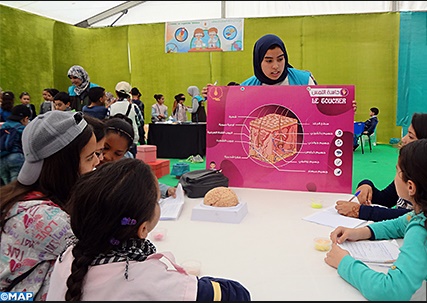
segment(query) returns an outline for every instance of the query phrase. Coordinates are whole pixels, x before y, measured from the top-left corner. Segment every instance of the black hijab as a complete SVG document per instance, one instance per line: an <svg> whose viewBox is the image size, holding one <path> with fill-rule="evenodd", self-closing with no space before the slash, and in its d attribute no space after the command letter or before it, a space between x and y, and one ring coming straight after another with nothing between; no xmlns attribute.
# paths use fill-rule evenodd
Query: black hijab
<svg viewBox="0 0 427 303"><path fill-rule="evenodd" d="M259 80L263 83L271 85L279 83L283 81L287 77L288 73L288 68L292 67L288 62L288 55L284 44L282 40L278 36L271 34L266 34L257 40L254 46L253 53L253 62L254 74L258 80ZM267 51L274 46L279 46L284 53L285 63L284 69L280 77L276 80L272 80L265 75L262 70L261 64Z"/></svg>

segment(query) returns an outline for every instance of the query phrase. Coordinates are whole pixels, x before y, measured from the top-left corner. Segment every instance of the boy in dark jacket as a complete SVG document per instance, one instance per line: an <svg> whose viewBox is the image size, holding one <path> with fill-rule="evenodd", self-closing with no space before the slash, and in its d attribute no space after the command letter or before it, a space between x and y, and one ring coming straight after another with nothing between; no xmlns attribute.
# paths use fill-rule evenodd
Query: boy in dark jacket
<svg viewBox="0 0 427 303"><path fill-rule="evenodd" d="M1 162L0 169L0 174L2 181L2 185L7 184L16 179L24 162L24 156L22 148L22 141L21 139L23 130L30 120L31 112L29 108L24 103L13 107L10 115L2 126L1 131L5 133L1 136L9 136L7 144L9 146L2 147L0 162Z"/></svg>
<svg viewBox="0 0 427 303"><path fill-rule="evenodd" d="M359 136L364 135L368 135L369 136L373 134L375 130L378 123L378 119L377 116L379 113L379 109L375 107L371 107L373 108L370 108L370 118L364 122L364 130L362 134ZM356 150L359 145L358 141L359 137L355 135L354 136L353 151Z"/></svg>

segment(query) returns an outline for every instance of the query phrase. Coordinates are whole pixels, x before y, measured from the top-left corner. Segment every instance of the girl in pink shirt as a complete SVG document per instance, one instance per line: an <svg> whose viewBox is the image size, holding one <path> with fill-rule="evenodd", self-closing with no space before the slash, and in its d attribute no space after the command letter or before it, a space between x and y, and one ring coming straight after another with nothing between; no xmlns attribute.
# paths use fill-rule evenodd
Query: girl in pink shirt
<svg viewBox="0 0 427 303"><path fill-rule="evenodd" d="M170 253L157 253L156 248L147 238L149 232L153 230L160 218L160 209L159 202L160 194L158 182L149 165L137 159L125 158L120 160L106 163L100 166L96 170L85 175L78 181L68 202L68 209L75 238L57 260L52 275L47 300L88 301L103 301L107 300L118 301L212 301L216 299L223 301L250 301L250 295L247 289L236 281L220 278L193 276L175 262L174 256Z"/></svg>

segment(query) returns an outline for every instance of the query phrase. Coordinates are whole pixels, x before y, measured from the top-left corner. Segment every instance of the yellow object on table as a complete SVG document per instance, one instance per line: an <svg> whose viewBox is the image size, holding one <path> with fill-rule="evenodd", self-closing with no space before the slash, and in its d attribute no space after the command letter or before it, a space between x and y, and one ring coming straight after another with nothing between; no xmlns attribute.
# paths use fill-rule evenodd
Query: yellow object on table
<svg viewBox="0 0 427 303"><path fill-rule="evenodd" d="M314 246L316 250L321 251L329 251L331 247L332 242L330 239L322 237L320 237L314 239Z"/></svg>
<svg viewBox="0 0 427 303"><path fill-rule="evenodd" d="M313 208L319 209L323 207L322 203L320 203L312 202L311 205L312 209Z"/></svg>

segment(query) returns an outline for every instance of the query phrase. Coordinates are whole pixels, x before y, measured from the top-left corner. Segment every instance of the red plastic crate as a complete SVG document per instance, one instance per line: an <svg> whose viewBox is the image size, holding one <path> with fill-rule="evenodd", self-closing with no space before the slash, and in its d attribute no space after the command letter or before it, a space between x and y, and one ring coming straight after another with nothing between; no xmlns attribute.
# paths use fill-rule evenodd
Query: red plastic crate
<svg viewBox="0 0 427 303"><path fill-rule="evenodd" d="M170 160L166 159L158 159L152 162L147 162L147 163L151 168L155 174L157 178L160 178L170 173Z"/></svg>

